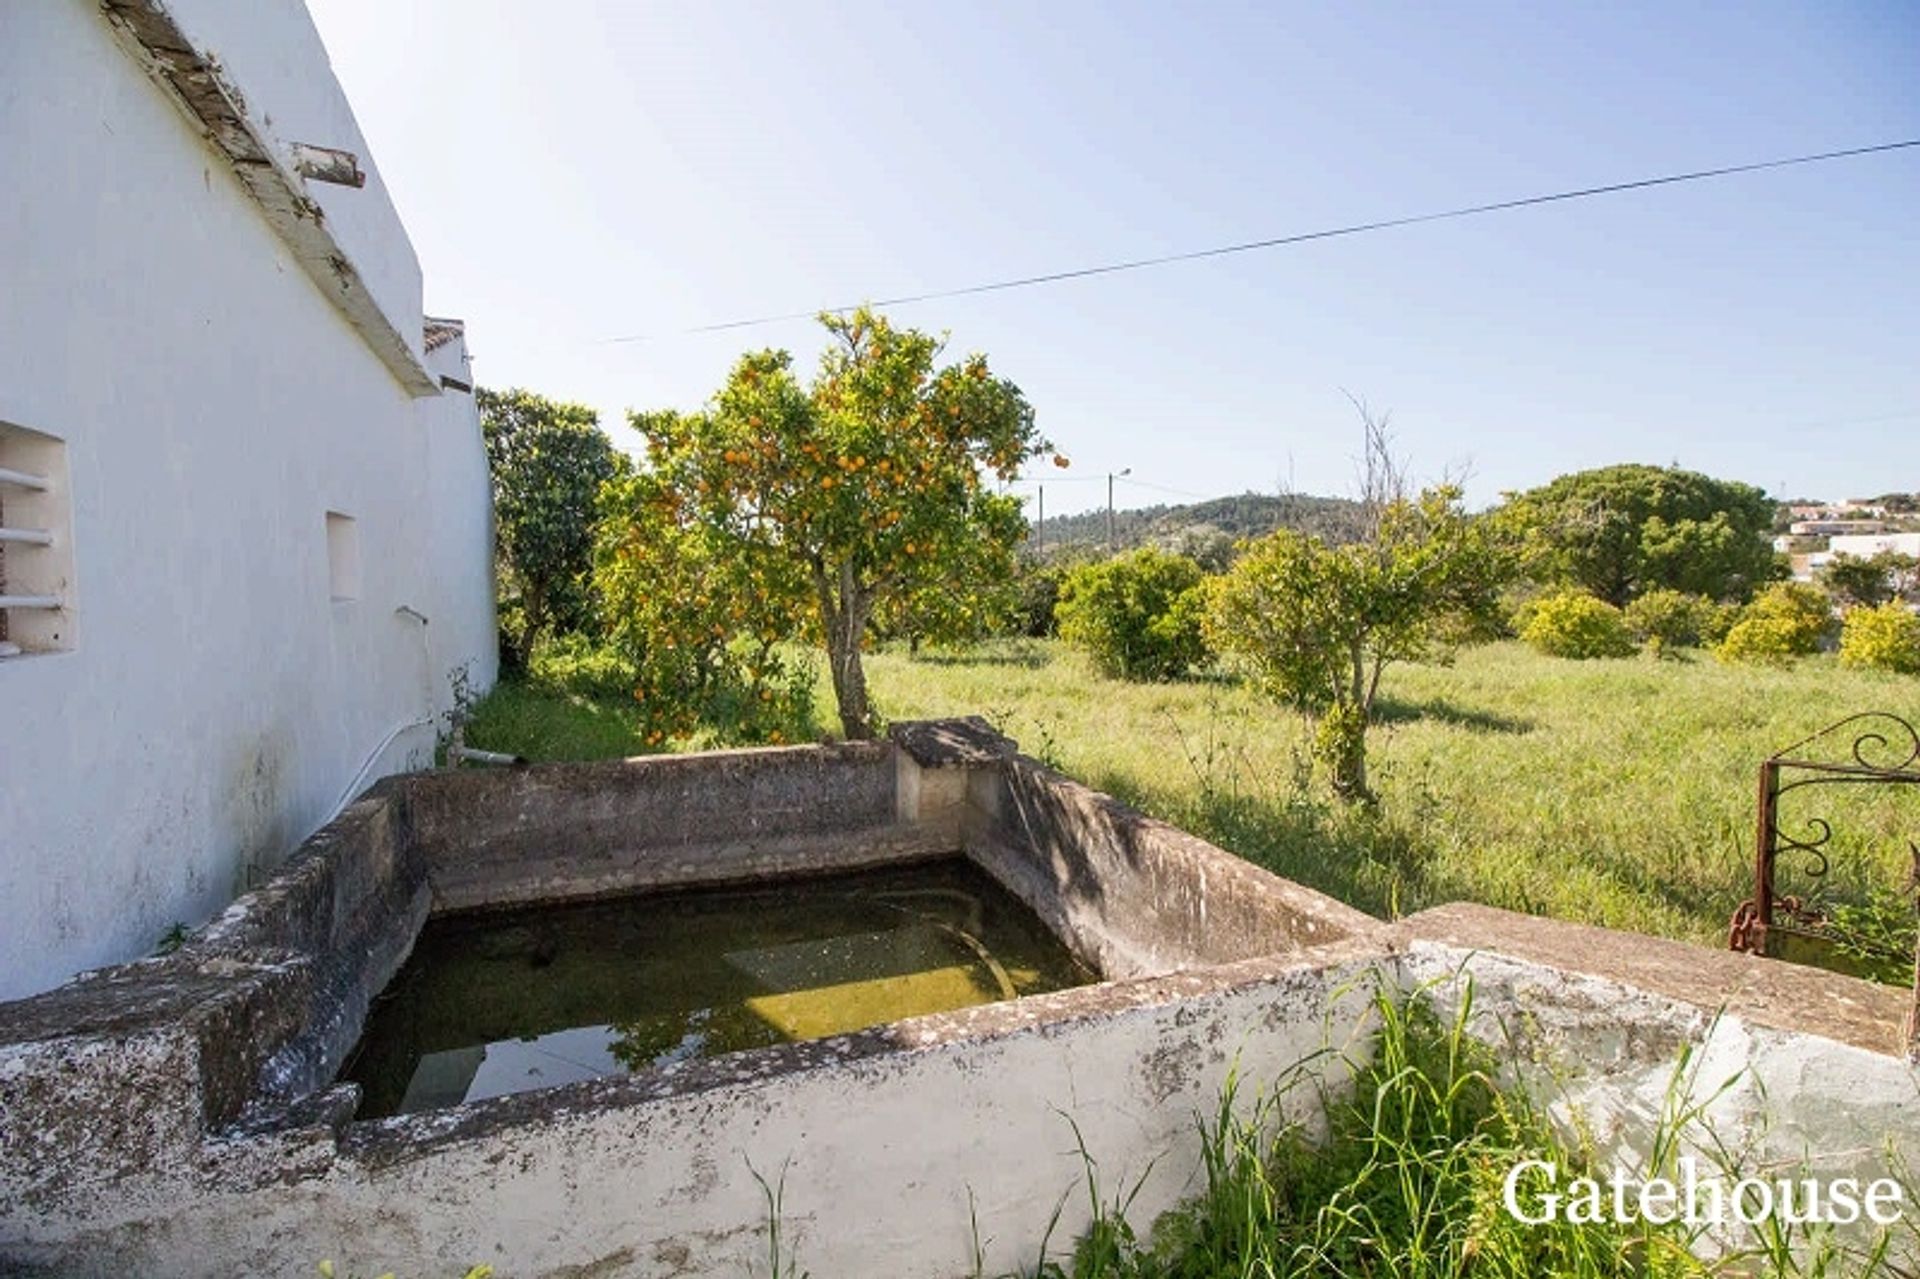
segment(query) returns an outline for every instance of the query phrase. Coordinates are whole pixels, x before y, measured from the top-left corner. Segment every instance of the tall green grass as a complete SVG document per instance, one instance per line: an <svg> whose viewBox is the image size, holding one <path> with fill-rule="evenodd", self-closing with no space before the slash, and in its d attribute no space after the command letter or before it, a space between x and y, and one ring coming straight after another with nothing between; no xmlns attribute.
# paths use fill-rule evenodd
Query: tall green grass
<svg viewBox="0 0 1920 1279"><path fill-rule="evenodd" d="M1868 709L1920 712L1920 680L1841 668L1830 658L1810 658L1791 670L1739 668L1708 660L1575 662L1542 656L1511 642L1467 650L1453 667L1405 666L1389 670L1370 747L1379 806L1361 809L1335 802L1311 776L1306 726L1297 714L1220 678L1136 685L1103 678L1069 650L1048 641L1005 641L955 653L880 650L867 658L877 708L893 720L984 713L1044 761L1281 874L1383 917L1459 900L1720 945L1732 910L1750 893L1756 767L1770 753L1842 717ZM1907 847L1920 814L1920 788L1827 787L1796 793L1783 816L1830 818L1837 832L1824 882L1804 876L1802 860L1782 865L1783 891L1819 891L1864 906L1898 892L1909 871ZM631 703L554 684L505 683L477 707L467 737L472 745L545 759L584 759L649 753Z"/></svg>
<svg viewBox="0 0 1920 1279"><path fill-rule="evenodd" d="M1106 1197L1098 1187L1096 1163L1081 1145L1092 1224L1065 1256L1055 1257L1043 1241L1040 1258L1022 1279L1565 1279L1678 1279L1699 1276L1777 1276L1781 1279L1902 1279L1920 1262L1912 1225L1845 1240L1828 1230L1771 1225L1745 1239L1710 1245L1704 1225L1567 1221L1529 1224L1507 1213L1502 1194L1509 1171L1525 1160L1543 1160L1560 1170L1560 1186L1576 1176L1604 1175L1586 1151L1568 1142L1524 1090L1499 1084L1494 1052L1469 1034L1470 993L1451 1021L1441 1021L1426 1002L1381 994L1374 1005L1380 1022L1372 1059L1356 1071L1352 1093L1328 1102L1328 1134L1317 1142L1279 1117L1282 1086L1244 1104L1231 1078L1212 1117L1201 1121L1203 1189L1144 1233L1128 1220L1131 1193ZM1696 1092L1697 1067L1681 1058L1647 1163L1635 1176L1670 1175L1682 1149L1718 1150L1717 1167L1730 1181L1742 1174L1735 1156L1717 1145Z"/></svg>
<svg viewBox="0 0 1920 1279"><path fill-rule="evenodd" d="M1770 753L1850 714L1873 709L1920 713L1920 680L1845 669L1823 656L1784 671L1733 667L1709 660L1567 662L1507 642L1464 651L1455 665L1390 668L1383 688L1381 720L1368 735L1378 808L1337 803L1311 777L1308 731L1298 714L1220 679L1137 686L1101 678L1067 649L1032 640L919 659L891 650L874 656L869 669L879 707L895 719L983 713L1051 764L1277 872L1383 917L1457 900L1720 945L1732 910L1751 892L1756 767ZM1825 787L1792 795L1783 818L1828 817L1836 831L1824 884L1803 874L1804 858L1781 866L1784 892L1830 891L1840 901L1886 900L1906 883L1920 804L1917 788Z"/></svg>

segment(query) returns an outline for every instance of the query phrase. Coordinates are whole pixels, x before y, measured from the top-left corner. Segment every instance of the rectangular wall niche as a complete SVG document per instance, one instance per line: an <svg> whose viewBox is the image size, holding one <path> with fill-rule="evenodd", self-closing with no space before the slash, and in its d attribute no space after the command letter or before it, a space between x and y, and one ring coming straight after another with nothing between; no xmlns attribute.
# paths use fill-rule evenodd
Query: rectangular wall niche
<svg viewBox="0 0 1920 1279"><path fill-rule="evenodd" d="M357 523L353 516L330 511L325 514L331 600L338 602L358 600L362 590L362 562Z"/></svg>
<svg viewBox="0 0 1920 1279"><path fill-rule="evenodd" d="M73 586L74 568L71 543L72 516L64 440L0 420L0 660L74 648L75 639Z"/></svg>

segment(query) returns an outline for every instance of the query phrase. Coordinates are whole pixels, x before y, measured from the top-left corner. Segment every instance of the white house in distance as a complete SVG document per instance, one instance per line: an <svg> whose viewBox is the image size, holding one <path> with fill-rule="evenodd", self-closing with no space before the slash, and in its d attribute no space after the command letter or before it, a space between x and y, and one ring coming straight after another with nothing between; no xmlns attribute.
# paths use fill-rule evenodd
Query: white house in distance
<svg viewBox="0 0 1920 1279"><path fill-rule="evenodd" d="M1831 556L1848 556L1865 559L1884 552L1891 552L1920 558L1920 532L1890 533L1834 536L1829 540L1828 551Z"/></svg>
<svg viewBox="0 0 1920 1279"><path fill-rule="evenodd" d="M490 493L462 326L422 316L420 267L301 0L33 0L0 7L0 338L0 818L0 999L51 988L80 969L149 953L172 923L204 921L377 776L427 763L458 672L478 691L495 679Z"/></svg>

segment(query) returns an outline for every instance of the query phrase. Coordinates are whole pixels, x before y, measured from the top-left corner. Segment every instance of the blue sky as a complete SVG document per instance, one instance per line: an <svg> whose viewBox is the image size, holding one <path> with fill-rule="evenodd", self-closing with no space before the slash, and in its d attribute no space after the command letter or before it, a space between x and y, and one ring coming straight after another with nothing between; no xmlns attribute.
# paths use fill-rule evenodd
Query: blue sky
<svg viewBox="0 0 1920 1279"><path fill-rule="evenodd" d="M426 271L428 310L467 319L480 380L592 403L614 427L629 407L698 407L744 348L781 345L810 367L818 343L809 321L695 336L686 328L1674 172L1920 136L1920 3L1506 5L589 3L584 0L308 0ZM1131 466L1121 506L1247 490L1349 491L1359 432L1345 390L1388 412L1417 476L1465 466L1476 503L1576 468L1628 460L1682 464L1791 495L1842 496L1920 487L1920 150L1391 231L1136 273L898 308L896 321L950 333L954 354L980 349L1023 388L1074 469L1048 482L1049 514L1104 502L1104 472Z"/></svg>

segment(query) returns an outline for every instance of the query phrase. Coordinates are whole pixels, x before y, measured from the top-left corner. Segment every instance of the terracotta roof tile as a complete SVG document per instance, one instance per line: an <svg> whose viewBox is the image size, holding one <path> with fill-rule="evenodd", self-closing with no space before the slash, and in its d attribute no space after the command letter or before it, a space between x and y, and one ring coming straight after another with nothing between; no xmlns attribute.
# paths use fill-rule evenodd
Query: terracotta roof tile
<svg viewBox="0 0 1920 1279"><path fill-rule="evenodd" d="M464 335L464 322L456 319L445 319L428 316L424 318L424 350L430 352L435 350L456 338Z"/></svg>

